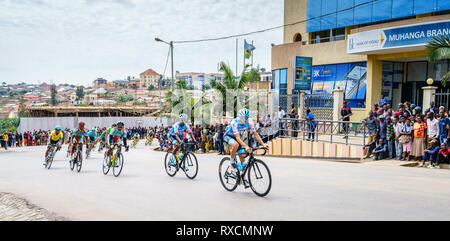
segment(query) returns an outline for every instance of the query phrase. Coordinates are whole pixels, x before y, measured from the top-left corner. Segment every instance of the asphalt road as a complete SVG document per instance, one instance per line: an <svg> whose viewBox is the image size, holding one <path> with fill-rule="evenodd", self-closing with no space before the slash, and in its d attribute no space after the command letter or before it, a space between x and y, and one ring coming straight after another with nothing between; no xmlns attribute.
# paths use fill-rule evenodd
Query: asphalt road
<svg viewBox="0 0 450 241"><path fill-rule="evenodd" d="M10 192L26 199L32 203L71 220L450 220L450 170L411 168L379 163L365 163L361 164L312 160L262 157L271 170L273 181L272 191L262 199L241 186L232 194L222 187L218 178L218 164L222 157L215 154L198 154L199 172L196 180L189 180L180 172L173 178L168 176L165 172L163 163L164 153L153 151L143 145L143 140L137 148L125 154L125 166L120 177L106 176L101 172L103 154L95 153L91 158L84 161L81 173L71 172L65 156L65 151L57 153L52 168L46 171L42 165L45 147L28 147L16 149L14 152L0 153L0 192Z"/></svg>

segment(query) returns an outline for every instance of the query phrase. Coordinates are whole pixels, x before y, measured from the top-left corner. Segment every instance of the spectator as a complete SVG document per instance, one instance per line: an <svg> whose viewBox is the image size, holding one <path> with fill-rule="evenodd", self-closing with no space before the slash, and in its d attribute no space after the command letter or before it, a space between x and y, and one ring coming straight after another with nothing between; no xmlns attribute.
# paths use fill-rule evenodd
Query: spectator
<svg viewBox="0 0 450 241"><path fill-rule="evenodd" d="M422 117L417 115L416 120L416 121L413 125L413 133L414 131L413 140L411 154L411 155L415 157L416 161L420 161L420 160L423 156L425 148L426 138L425 140L427 129L427 124L422 121Z"/></svg>
<svg viewBox="0 0 450 241"><path fill-rule="evenodd" d="M439 137L439 119L438 121L435 117L434 119L434 113L432 112L428 112L427 117L426 123L427 125L427 147L429 147L431 146L431 142L435 140L437 141L439 140L438 135Z"/></svg>
<svg viewBox="0 0 450 241"><path fill-rule="evenodd" d="M6 151L7 149L9 139L9 137L7 133L4 133L3 136L3 144Z"/></svg>
<svg viewBox="0 0 450 241"><path fill-rule="evenodd" d="M384 95L384 94L381 95L381 99L378 103L378 105L380 108L384 108L384 107L387 103L387 101Z"/></svg>
<svg viewBox="0 0 450 241"><path fill-rule="evenodd" d="M376 135L373 140L366 145L365 145L363 149L364 151L364 159L369 158L371 155L373 151L377 146L378 141L378 137Z"/></svg>
<svg viewBox="0 0 450 241"><path fill-rule="evenodd" d="M369 116L362 120L363 124L367 126L368 130L368 135L369 135L367 144L368 143L372 143L377 135L379 130L379 124L376 117L374 116L374 112L370 111L369 112Z"/></svg>
<svg viewBox="0 0 450 241"><path fill-rule="evenodd" d="M379 118L380 126L379 135L380 139L385 139L386 141L387 133L387 123L386 123L384 115L380 115Z"/></svg>
<svg viewBox="0 0 450 241"><path fill-rule="evenodd" d="M391 118L387 118L387 125L386 123L387 129L387 135L386 135L388 150L388 157L389 159L393 159L395 155L395 133L394 124Z"/></svg>
<svg viewBox="0 0 450 241"><path fill-rule="evenodd" d="M373 150L374 160L380 160L385 159L388 153L388 148L387 144L386 144L384 139L379 139L379 145Z"/></svg>
<svg viewBox="0 0 450 241"><path fill-rule="evenodd" d="M435 108L435 103L436 102L432 101L430 103L430 109L429 107L430 112L432 112L434 114L438 114L439 110L436 106Z"/></svg>
<svg viewBox="0 0 450 241"><path fill-rule="evenodd" d="M285 121L281 119L285 118L286 114L284 110L283 110L280 105L278 108L278 113L279 129L281 133L283 133L284 127L284 125Z"/></svg>
<svg viewBox="0 0 450 241"><path fill-rule="evenodd" d="M351 121L350 120L350 116L353 115L353 114L350 107L347 106L347 102L345 101L343 102L343 106L341 109L341 115L342 121L347 122ZM348 138L348 135L349 123L343 123L343 129L345 134L344 138Z"/></svg>
<svg viewBox="0 0 450 241"><path fill-rule="evenodd" d="M431 147L426 150L424 150L424 154L422 160L423 158L422 166L424 166L426 161L430 161L430 166L434 166L433 167L436 165L437 155L440 149L439 145L437 140L433 140L431 143Z"/></svg>
<svg viewBox="0 0 450 241"><path fill-rule="evenodd" d="M403 160L410 160L410 155L412 147L412 134L413 128L412 123L410 119L406 119L406 122L401 132L401 136L400 136L399 140L402 144L403 154Z"/></svg>
<svg viewBox="0 0 450 241"><path fill-rule="evenodd" d="M218 147L219 155L225 155L224 145L223 143L224 139L223 141L224 135L224 129L223 125L221 125L219 126L217 141L218 139Z"/></svg>
<svg viewBox="0 0 450 241"><path fill-rule="evenodd" d="M308 137L307 141L310 141L315 139L315 129L317 124L315 120L314 116L311 112L309 108L308 110L307 108L305 118L307 121L308 133ZM312 136L312 140L311 138Z"/></svg>
<svg viewBox="0 0 450 241"><path fill-rule="evenodd" d="M450 163L450 149L444 144L446 143L441 143L436 162L436 166L439 167L439 164L442 163Z"/></svg>
<svg viewBox="0 0 450 241"><path fill-rule="evenodd" d="M401 132L404 126L405 119L403 116L399 119L398 115L397 117L396 115L394 118L394 122L395 140L395 151L397 160L401 160L403 151L402 148L402 144L400 141Z"/></svg>
<svg viewBox="0 0 450 241"><path fill-rule="evenodd" d="M440 114L439 123L439 140L441 144L445 142L448 148L448 143L447 141L449 137L450 133L449 131L450 127L450 120L449 118L445 116L445 111L441 109L440 108L439 116Z"/></svg>

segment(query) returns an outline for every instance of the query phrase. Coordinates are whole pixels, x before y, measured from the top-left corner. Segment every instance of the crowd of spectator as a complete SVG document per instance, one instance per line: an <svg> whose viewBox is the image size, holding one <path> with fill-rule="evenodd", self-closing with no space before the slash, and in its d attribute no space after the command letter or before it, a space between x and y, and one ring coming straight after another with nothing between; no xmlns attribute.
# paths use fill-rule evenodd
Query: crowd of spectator
<svg viewBox="0 0 450 241"><path fill-rule="evenodd" d="M395 110L383 97L379 103L374 105L366 118L362 120L363 124L367 126L368 132L368 143L365 148L366 152L365 158L373 157L376 160L388 159L407 160L413 160L419 162L422 167L428 162L430 163L429 167L434 168L439 168L439 164L444 163L449 163L450 159L448 145L448 140L450 136L450 120L444 106L437 108L434 102L430 102L430 108L424 110L419 106L414 105L409 102L399 103Z"/></svg>

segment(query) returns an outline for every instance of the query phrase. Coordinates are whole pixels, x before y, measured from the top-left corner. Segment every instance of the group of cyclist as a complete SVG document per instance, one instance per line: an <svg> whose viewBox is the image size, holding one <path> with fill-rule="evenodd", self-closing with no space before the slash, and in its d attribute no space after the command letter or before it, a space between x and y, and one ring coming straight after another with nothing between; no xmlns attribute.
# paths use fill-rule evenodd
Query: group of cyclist
<svg viewBox="0 0 450 241"><path fill-rule="evenodd" d="M70 132L69 137L69 141L68 154L73 155L78 148L81 148L86 141L86 147L92 149L95 143L99 141L101 145L105 145L107 149L106 155L110 155L112 150L111 146L118 145L124 145L128 152L127 138L132 138L125 128L122 122L113 125L107 129L98 130L94 128L89 131L85 127L85 122L80 122L77 128ZM254 136L256 140L264 149L268 149L268 145L264 143L260 136L256 131L253 120L250 117L250 111L247 109L243 109L238 112L238 117L232 120L225 130L224 137L224 141L230 146L230 155L233 167L240 171L244 169L246 165L245 158L245 154L251 152L251 148L245 143L241 137L244 132L248 131ZM185 132L190 136L195 144L196 140L191 128L187 122L188 115L182 113L179 117L179 121L174 124L168 133L168 138L173 147L173 156L177 160L170 160L173 165L182 158L182 154L178 155L182 142L185 142ZM60 126L56 126L50 135L46 156L53 145L60 151L63 135ZM238 155L239 161L236 160Z"/></svg>
<svg viewBox="0 0 450 241"><path fill-rule="evenodd" d="M80 122L77 129L72 130L69 134L69 143L67 152L71 157L75 154L79 147L82 151L83 144L86 143L86 148L93 149L94 145L98 142L103 145L107 148L106 154L110 155L111 151L111 147L115 145L124 145L127 152L129 148L127 144L127 132L124 127L124 124L121 122L112 125L110 128L106 129L97 130L96 128L89 130L85 128L85 122ZM52 147L56 147L56 151L60 150L64 138L62 130L60 126L56 126L54 130L50 134L49 142L47 148L45 156L45 160L47 159L49 151ZM44 161L44 165L47 163Z"/></svg>

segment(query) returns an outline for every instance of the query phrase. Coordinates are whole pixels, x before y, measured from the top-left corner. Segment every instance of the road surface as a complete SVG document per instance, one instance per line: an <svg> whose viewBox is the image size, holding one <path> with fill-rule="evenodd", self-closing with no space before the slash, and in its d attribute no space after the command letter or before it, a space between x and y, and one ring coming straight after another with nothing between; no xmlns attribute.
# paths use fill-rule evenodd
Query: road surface
<svg viewBox="0 0 450 241"><path fill-rule="evenodd" d="M27 200L31 203L58 215L71 220L276 220L450 220L450 170L414 168L372 162L363 164L300 159L262 157L272 171L273 183L272 189L267 197L261 198L241 186L233 193L228 192L222 187L218 178L218 164L222 157L215 154L198 154L199 172L196 180L189 180L180 172L173 178L168 176L165 172L163 163L164 153L153 151L141 141L136 148L125 154L125 164L121 177L105 176L102 172L102 154L94 153L92 157L84 161L81 173L71 172L65 156L65 147L56 156L52 168L47 171L41 164L46 147L31 147L17 148L14 152L0 153L0 192L12 193Z"/></svg>

